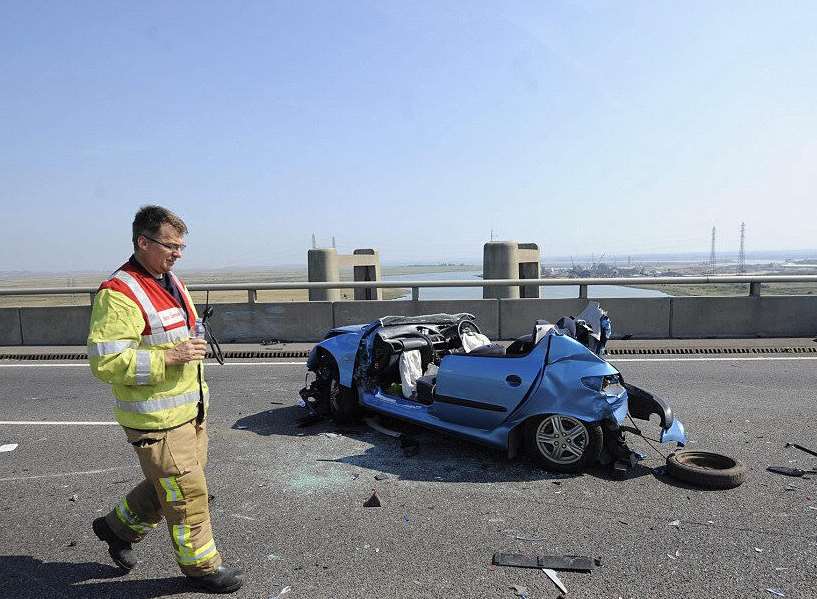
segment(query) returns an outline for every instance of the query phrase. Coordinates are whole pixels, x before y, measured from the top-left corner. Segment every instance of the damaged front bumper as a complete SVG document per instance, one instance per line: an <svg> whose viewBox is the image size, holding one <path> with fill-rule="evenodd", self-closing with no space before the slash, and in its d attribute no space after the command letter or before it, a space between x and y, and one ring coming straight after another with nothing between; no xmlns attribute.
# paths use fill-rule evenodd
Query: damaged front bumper
<svg viewBox="0 0 817 599"><path fill-rule="evenodd" d="M687 437L683 423L673 415L672 410L668 403L660 397L629 383L624 383L628 398L628 408L630 416L637 419L649 421L651 415L655 414L659 417L661 429L660 443L676 443L680 446L686 445Z"/></svg>

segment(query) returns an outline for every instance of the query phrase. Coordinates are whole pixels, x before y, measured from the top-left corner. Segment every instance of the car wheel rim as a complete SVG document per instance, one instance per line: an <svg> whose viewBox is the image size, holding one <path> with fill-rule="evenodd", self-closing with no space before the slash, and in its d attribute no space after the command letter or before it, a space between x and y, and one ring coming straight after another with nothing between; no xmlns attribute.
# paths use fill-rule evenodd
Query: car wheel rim
<svg viewBox="0 0 817 599"><path fill-rule="evenodd" d="M589 434L583 423L573 417L558 415L551 415L541 421L536 431L536 443L538 449L544 457L555 463L565 465L575 463L582 458L589 443Z"/></svg>

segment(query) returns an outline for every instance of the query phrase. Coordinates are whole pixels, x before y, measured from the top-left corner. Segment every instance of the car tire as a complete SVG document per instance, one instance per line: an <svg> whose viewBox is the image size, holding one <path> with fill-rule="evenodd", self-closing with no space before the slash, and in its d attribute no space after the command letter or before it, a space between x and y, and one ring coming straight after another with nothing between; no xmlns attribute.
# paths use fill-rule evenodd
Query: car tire
<svg viewBox="0 0 817 599"><path fill-rule="evenodd" d="M550 471L564 473L578 473L598 461L603 445L603 431L599 424L587 423L570 416L555 414L549 414L526 422L525 441L527 453L542 466Z"/></svg>
<svg viewBox="0 0 817 599"><path fill-rule="evenodd" d="M728 489L738 487L746 480L747 470L745 466L735 459L719 454L700 451L681 451L670 455L667 459L667 472L671 477L694 486L706 489Z"/></svg>
<svg viewBox="0 0 817 599"><path fill-rule="evenodd" d="M359 415L359 408L355 391L340 384L336 369L330 380L328 392L329 396L329 408L332 419L338 424L343 425L355 423Z"/></svg>

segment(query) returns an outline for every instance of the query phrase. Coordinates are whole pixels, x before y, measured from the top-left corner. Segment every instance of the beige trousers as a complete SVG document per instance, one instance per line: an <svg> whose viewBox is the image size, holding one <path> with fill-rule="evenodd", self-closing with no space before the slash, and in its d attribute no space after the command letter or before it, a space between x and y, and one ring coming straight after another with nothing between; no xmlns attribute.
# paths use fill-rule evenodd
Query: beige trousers
<svg viewBox="0 0 817 599"><path fill-rule="evenodd" d="M208 494L204 471L207 460L208 439L205 424L198 424L195 419L176 428L159 431L140 431L123 427L129 443L134 446L145 480L128 493L106 517L108 525L123 540L134 543L141 541L151 528L155 528L164 515L170 533L176 559L183 573L194 576L206 575L216 569L222 562L213 539L208 503Z"/></svg>

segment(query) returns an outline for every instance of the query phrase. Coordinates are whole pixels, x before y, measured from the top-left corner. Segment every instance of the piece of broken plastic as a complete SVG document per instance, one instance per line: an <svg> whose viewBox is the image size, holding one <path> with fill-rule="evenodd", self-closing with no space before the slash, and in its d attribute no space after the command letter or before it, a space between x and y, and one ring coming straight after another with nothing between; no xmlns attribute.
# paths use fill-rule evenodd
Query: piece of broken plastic
<svg viewBox="0 0 817 599"><path fill-rule="evenodd" d="M777 597L785 597L785 594L783 590L778 588L767 588L766 591Z"/></svg>
<svg viewBox="0 0 817 599"><path fill-rule="evenodd" d="M566 594L567 590L559 578L554 570L546 568L542 568L543 571L557 587L561 592Z"/></svg>
<svg viewBox="0 0 817 599"><path fill-rule="evenodd" d="M280 599L285 595L291 591L291 587L289 586L285 586L278 594L271 597L269 598L272 599Z"/></svg>
<svg viewBox="0 0 817 599"><path fill-rule="evenodd" d="M675 442L684 447L687 443L687 437L683 424L679 419L675 418L672 424L669 428L662 430L660 438L661 444L666 443Z"/></svg>
<svg viewBox="0 0 817 599"><path fill-rule="evenodd" d="M18 444L14 443L10 444L8 444L0 445L0 452L10 452L15 450L18 446Z"/></svg>
<svg viewBox="0 0 817 599"><path fill-rule="evenodd" d="M371 417L369 418L365 418L364 420L369 427L376 431L387 435L395 438L399 438L402 434L400 432L389 429L380 424L375 418Z"/></svg>
<svg viewBox="0 0 817 599"><path fill-rule="evenodd" d="M381 503L377 494L376 490L373 489L370 497L364 502L363 507L381 507Z"/></svg>

